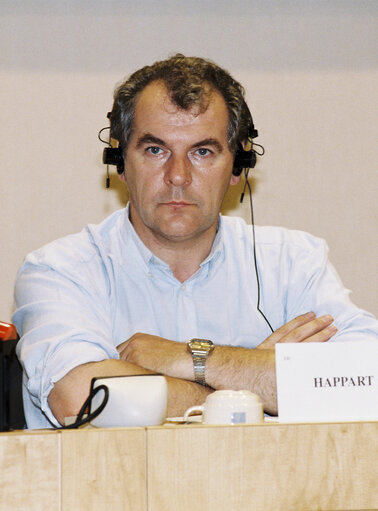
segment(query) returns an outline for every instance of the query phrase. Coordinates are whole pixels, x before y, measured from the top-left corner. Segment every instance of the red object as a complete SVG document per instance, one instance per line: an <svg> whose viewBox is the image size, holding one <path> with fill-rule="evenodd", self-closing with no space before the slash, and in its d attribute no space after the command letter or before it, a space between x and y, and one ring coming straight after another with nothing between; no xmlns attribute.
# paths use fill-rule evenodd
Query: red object
<svg viewBox="0 0 378 511"><path fill-rule="evenodd" d="M16 339L18 338L17 332L15 326L12 324L7 323L3 322L0 322L0 341L4 341Z"/></svg>

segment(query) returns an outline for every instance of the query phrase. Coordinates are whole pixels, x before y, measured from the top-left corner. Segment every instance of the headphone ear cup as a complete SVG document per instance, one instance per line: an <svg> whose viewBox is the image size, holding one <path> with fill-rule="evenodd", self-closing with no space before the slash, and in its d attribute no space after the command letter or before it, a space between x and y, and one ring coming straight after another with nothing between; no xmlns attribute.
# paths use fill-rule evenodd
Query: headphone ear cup
<svg viewBox="0 0 378 511"><path fill-rule="evenodd" d="M238 147L235 153L234 163L233 168L233 175L240 176L244 168L249 168L251 169L255 167L256 163L256 153L253 149L249 151L245 151L239 142Z"/></svg>
<svg viewBox="0 0 378 511"><path fill-rule="evenodd" d="M117 173L121 175L124 171L124 163L123 152L121 148L119 147L115 148L111 147L106 147L103 151L103 163L107 165L115 165L117 168Z"/></svg>
<svg viewBox="0 0 378 511"><path fill-rule="evenodd" d="M124 163L123 162L120 164L118 164L116 168L117 168L117 172L120 176L121 175L123 174L125 169L124 167Z"/></svg>

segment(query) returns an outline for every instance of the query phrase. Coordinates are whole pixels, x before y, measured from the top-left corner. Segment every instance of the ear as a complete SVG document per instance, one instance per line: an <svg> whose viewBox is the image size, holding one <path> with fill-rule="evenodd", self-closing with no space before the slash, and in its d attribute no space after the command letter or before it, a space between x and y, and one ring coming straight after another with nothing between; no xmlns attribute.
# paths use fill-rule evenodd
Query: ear
<svg viewBox="0 0 378 511"><path fill-rule="evenodd" d="M237 176L236 176L233 174L232 173L230 180L230 185L233 186L239 183L240 179L241 179L241 175Z"/></svg>
<svg viewBox="0 0 378 511"><path fill-rule="evenodd" d="M250 151L251 149L252 151L253 145L249 139L242 141L241 144L243 148L246 151Z"/></svg>
<svg viewBox="0 0 378 511"><path fill-rule="evenodd" d="M125 183L126 184L125 170L124 170L122 174L118 174L119 179Z"/></svg>

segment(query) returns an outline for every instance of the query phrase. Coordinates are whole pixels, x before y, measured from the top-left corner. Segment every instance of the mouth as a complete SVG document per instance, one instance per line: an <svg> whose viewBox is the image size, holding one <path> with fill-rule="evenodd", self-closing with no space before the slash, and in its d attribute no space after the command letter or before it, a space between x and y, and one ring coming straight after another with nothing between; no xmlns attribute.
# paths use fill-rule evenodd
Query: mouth
<svg viewBox="0 0 378 511"><path fill-rule="evenodd" d="M172 201L164 203L164 205L175 208L180 208L190 206L192 206L192 204L185 201Z"/></svg>

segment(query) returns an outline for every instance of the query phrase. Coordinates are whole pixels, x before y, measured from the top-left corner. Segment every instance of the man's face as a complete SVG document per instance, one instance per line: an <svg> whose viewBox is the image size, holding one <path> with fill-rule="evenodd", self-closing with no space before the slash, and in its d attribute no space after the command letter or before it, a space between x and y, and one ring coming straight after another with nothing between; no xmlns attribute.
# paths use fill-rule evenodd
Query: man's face
<svg viewBox="0 0 378 511"><path fill-rule="evenodd" d="M122 177L128 185L130 200L130 217L136 231L147 246L157 242L183 242L214 237L222 200L229 184L236 184L240 178L232 176L233 154L230 150L227 139L228 115L226 104L221 95L216 92L212 93L207 111L198 114L198 108L186 111L180 109L170 101L164 84L156 81L146 87L137 100L132 133L130 138L125 157L125 172Z"/></svg>

